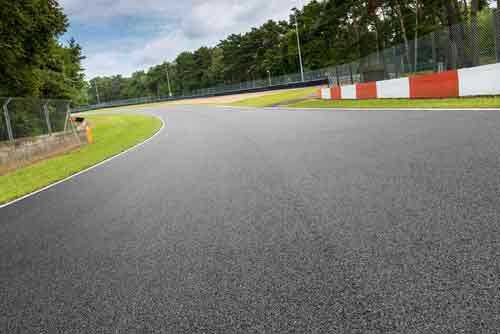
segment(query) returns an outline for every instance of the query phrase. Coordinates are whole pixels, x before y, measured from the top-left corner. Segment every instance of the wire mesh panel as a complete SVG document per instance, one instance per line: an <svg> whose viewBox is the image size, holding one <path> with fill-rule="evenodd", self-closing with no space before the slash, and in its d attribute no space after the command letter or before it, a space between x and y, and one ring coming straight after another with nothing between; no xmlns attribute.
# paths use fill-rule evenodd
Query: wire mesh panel
<svg viewBox="0 0 500 334"><path fill-rule="evenodd" d="M3 107L5 103L6 103L8 99L6 98L0 98L0 141L10 140L9 139L6 121L7 123L7 121L5 116Z"/></svg>
<svg viewBox="0 0 500 334"><path fill-rule="evenodd" d="M493 20L495 28L495 46L496 62L500 62L500 8L497 8L494 15Z"/></svg>
<svg viewBox="0 0 500 334"><path fill-rule="evenodd" d="M478 26L478 32L477 41L478 39L479 60L480 64L491 64L500 61L500 59L496 59L496 44L495 40L500 37L500 30L497 37L497 32L495 26L496 21L495 14L491 20L490 24L488 24L489 19L483 19L485 23L480 22Z"/></svg>
<svg viewBox="0 0 500 334"><path fill-rule="evenodd" d="M43 107L39 99L31 98L13 98L8 105L8 110L10 117L12 130L14 138L32 137L50 133L47 123Z"/></svg>
<svg viewBox="0 0 500 334"><path fill-rule="evenodd" d="M69 105L70 101L60 100L43 100L35 98L0 98L1 109L0 126L0 141L51 134L55 132L71 131L69 115ZM12 138L8 135L12 133Z"/></svg>
<svg viewBox="0 0 500 334"><path fill-rule="evenodd" d="M67 130L68 120L67 116L68 116L69 101L51 100L47 102L47 108L52 131L57 132L62 132Z"/></svg>

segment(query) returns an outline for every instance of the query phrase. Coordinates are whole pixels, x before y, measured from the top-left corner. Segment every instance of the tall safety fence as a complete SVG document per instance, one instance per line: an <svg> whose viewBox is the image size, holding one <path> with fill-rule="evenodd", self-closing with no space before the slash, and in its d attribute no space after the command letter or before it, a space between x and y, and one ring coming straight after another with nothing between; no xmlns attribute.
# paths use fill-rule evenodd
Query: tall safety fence
<svg viewBox="0 0 500 334"><path fill-rule="evenodd" d="M382 49L368 55L350 63L330 67L326 69L330 85L342 85L406 77L415 73L442 72L448 70L459 69L500 62L500 29L496 13L492 11L492 15L428 33L418 38Z"/></svg>
<svg viewBox="0 0 500 334"><path fill-rule="evenodd" d="M342 85L406 77L415 73L430 72L442 72L447 70L464 68L500 62L500 21L497 11L491 11L489 15L481 15L478 19L447 27L423 35L415 39L386 47L379 46L375 52L351 62L332 66L316 70L305 71L303 81L301 73L296 73L227 85L223 85L195 90L190 93L174 97L146 97L117 101L110 101L91 106L82 106L74 111L83 111L97 108L129 105L201 97L205 97L257 90L271 89L324 81L328 80L330 85Z"/></svg>
<svg viewBox="0 0 500 334"><path fill-rule="evenodd" d="M40 136L69 131L73 131L70 115L70 101L64 100L45 100L33 98L17 98L5 97L0 99L1 112L0 119L0 141L12 141L19 138Z"/></svg>

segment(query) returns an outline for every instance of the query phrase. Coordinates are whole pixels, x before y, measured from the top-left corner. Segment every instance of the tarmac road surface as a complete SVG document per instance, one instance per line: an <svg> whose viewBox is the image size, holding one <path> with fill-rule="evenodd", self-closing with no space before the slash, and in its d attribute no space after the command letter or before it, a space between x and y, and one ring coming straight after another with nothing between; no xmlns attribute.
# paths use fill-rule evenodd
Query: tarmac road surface
<svg viewBox="0 0 500 334"><path fill-rule="evenodd" d="M460 111L340 111L270 110L179 106L139 109L163 118L166 125L161 133L145 145L77 177L0 210L0 333L495 333L500 329L500 112Z"/></svg>

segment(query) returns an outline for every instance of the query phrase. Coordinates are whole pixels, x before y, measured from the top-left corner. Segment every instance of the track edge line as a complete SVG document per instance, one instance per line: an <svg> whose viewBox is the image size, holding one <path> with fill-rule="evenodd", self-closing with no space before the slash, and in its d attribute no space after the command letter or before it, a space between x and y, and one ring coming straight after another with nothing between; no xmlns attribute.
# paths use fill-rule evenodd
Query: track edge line
<svg viewBox="0 0 500 334"><path fill-rule="evenodd" d="M107 158L104 160L96 164L60 180L32 192L23 196L6 203L0 205L0 209L7 207L47 190L78 176L86 173L96 168L109 162L114 159L126 154L144 145L156 137L164 130L165 126L165 121L161 118L156 116L150 115L160 120L162 124L161 128L154 134L146 140L131 147L122 152Z"/></svg>

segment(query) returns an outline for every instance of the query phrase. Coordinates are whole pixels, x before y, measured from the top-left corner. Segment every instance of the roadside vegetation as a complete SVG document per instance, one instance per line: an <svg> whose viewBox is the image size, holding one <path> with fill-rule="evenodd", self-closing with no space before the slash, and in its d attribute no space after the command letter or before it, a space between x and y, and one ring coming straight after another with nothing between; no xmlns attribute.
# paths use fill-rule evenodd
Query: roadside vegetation
<svg viewBox="0 0 500 334"><path fill-rule="evenodd" d="M136 71L129 78L119 75L91 78L86 92L90 104L98 103L96 86L100 93L100 102L142 97L168 96L169 90L167 79L169 74L172 93L176 96L219 85L238 85L243 81L268 80L268 74L274 77L300 72L295 24L297 20L300 31L302 58L305 71L316 70L336 65L348 64L354 61L361 61L361 70L365 72L380 72L380 65L372 65L365 56L378 55L381 50L390 50L390 56L395 52L391 47L395 47L398 53L409 55L403 59L407 66L412 63L412 39L425 37L424 44L437 46L444 37L458 47L448 63L458 67L494 62L489 50L494 48L494 27L491 21L495 11L487 5L493 1L476 0L466 1L457 0L409 1L379 0L348 0L344 1L324 0L314 0L299 8L290 8L290 16L285 20L269 20L260 26L249 29L246 33L232 33L212 47L203 46L193 51L182 52L172 61L166 61L146 69ZM429 50L419 58L439 57L439 62L445 56L443 48L431 50L420 45L421 50ZM446 35L453 25L470 22L450 36ZM436 42L430 43L429 32L444 32L438 36ZM479 37L471 40L471 47L467 47L468 31ZM486 50L489 55L478 53L470 54L469 50ZM435 64L438 59L432 59ZM390 62L395 60L385 59Z"/></svg>
<svg viewBox="0 0 500 334"><path fill-rule="evenodd" d="M289 107L300 108L500 108L500 97L477 97L473 98L461 98L439 99L388 99L366 100L326 100L312 99L290 104Z"/></svg>
<svg viewBox="0 0 500 334"><path fill-rule="evenodd" d="M363 71L368 73L380 71L379 67L362 62L365 57L396 47L405 54L411 55L411 40L428 36L429 32L449 31L453 25L464 23L463 28L450 34L449 39L457 48L448 62L456 67L495 62L493 54L495 30L492 21L495 10L491 4L495 1L500 8L500 1L472 0L399 1L387 0L310 1L303 7L290 9L290 16L285 20L270 20L243 33L232 33L212 47L203 46L193 51L182 52L172 61L165 61L148 69L138 70L129 77L118 75L85 79L82 65L85 55L77 41L69 36L67 41L61 41L71 24L60 0L26 0L22 1L0 0L0 91L0 96L24 96L57 99L71 99L74 106L142 97L169 96L168 77L172 93L176 96L219 85L238 85L242 82L256 80L268 80L268 75L275 77L299 72L296 22L299 27L304 70L309 71L359 61ZM468 30L475 37L467 48ZM404 61L408 66L414 62L409 55ZM439 50L433 49L434 56L442 58Z"/></svg>
<svg viewBox="0 0 500 334"><path fill-rule="evenodd" d="M277 106L281 105L288 104L309 98L317 91L318 87L309 87L307 88L303 88L285 91L267 95L262 96L254 97L231 103L228 105L234 106L257 107L268 107Z"/></svg>
<svg viewBox="0 0 500 334"><path fill-rule="evenodd" d="M75 39L71 38L61 43L61 37L69 29L69 20L57 0L26 0L20 1L0 0L0 62L0 96L48 98L53 99L69 99L76 105L85 103L87 99L87 84L84 77L82 64L83 56L82 49Z"/></svg>
<svg viewBox="0 0 500 334"><path fill-rule="evenodd" d="M0 177L0 203L5 203L37 190L79 172L142 142L157 132L162 127L162 122L153 116L125 114L127 115L90 115L84 117L91 123L95 143L63 155L46 160L11 172Z"/></svg>

